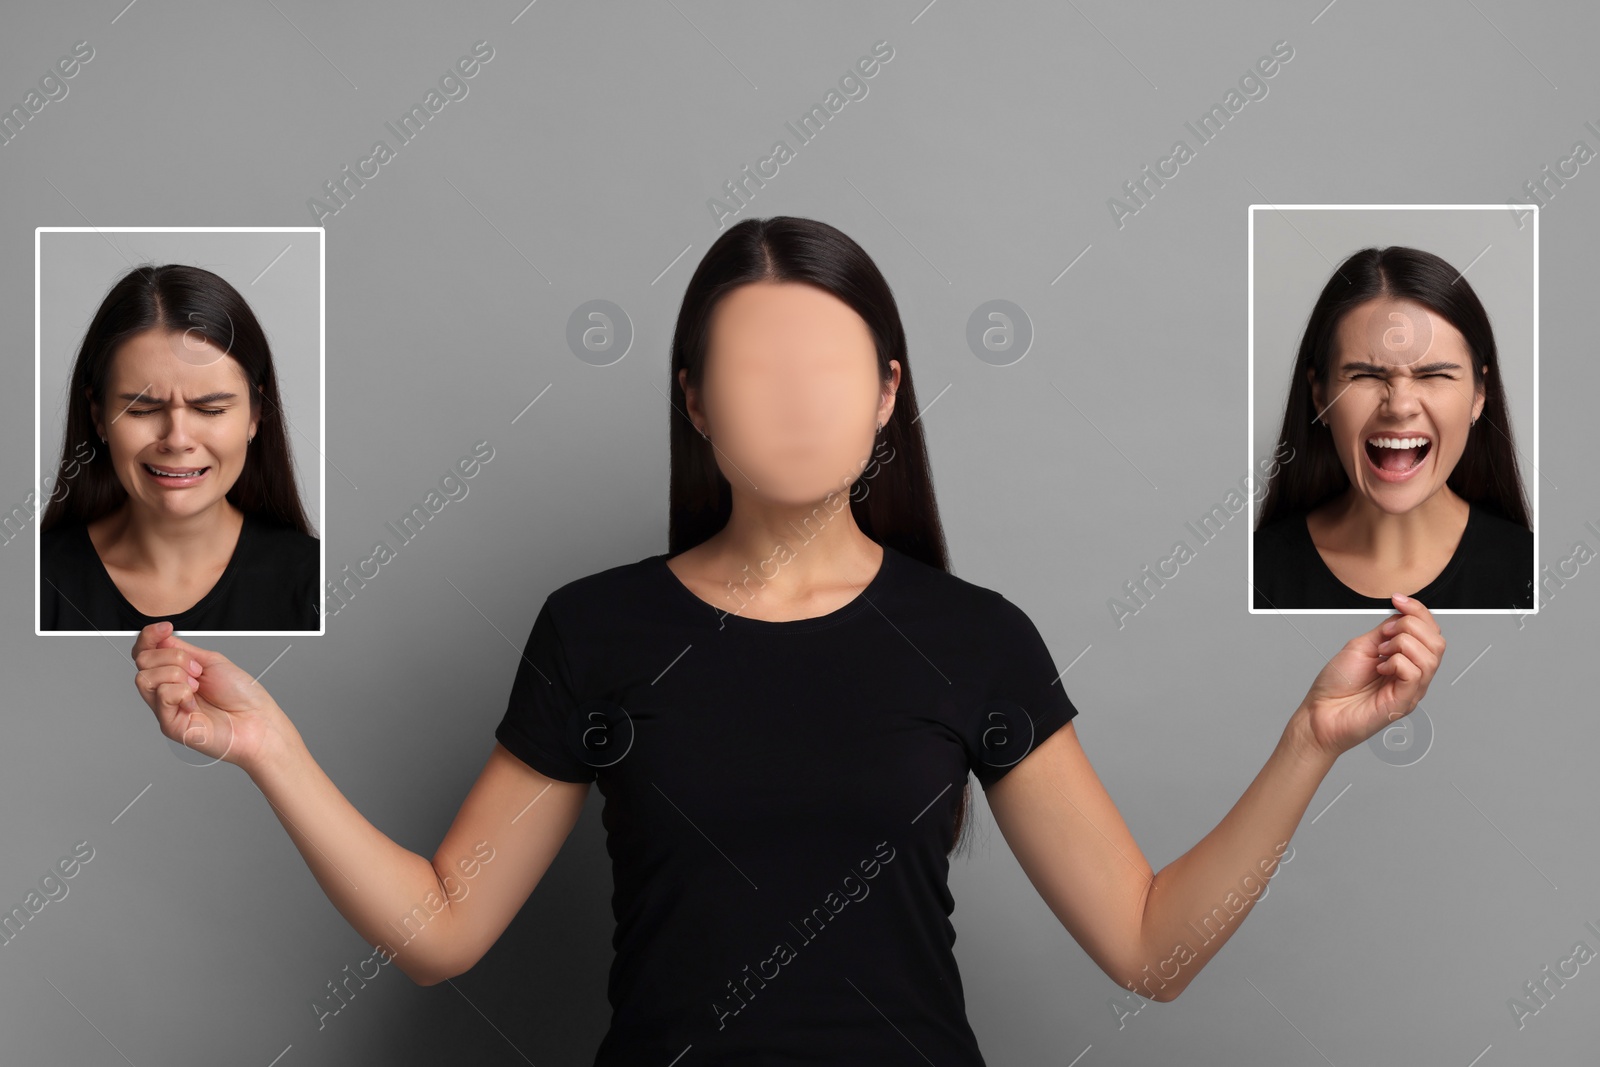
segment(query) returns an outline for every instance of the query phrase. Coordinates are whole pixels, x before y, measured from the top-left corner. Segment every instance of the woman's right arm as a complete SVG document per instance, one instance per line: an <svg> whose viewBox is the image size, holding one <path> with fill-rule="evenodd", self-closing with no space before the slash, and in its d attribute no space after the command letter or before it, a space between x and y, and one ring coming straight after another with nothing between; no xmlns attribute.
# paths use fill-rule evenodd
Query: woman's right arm
<svg viewBox="0 0 1600 1067"><path fill-rule="evenodd" d="M387 947L402 971L420 985L431 985L468 970L493 945L537 885L581 813L589 785L548 779L496 743L432 860L402 847L365 819L315 762L295 727L262 686L219 653L198 648L172 635L165 621L141 630L132 654L140 670L135 681L168 738L245 769L262 792L330 901L369 945Z"/></svg>

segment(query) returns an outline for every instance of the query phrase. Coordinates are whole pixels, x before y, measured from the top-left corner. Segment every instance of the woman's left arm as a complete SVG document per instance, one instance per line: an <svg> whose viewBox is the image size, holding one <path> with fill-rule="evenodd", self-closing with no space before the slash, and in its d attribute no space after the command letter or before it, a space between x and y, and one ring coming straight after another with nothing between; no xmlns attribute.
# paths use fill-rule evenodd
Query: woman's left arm
<svg viewBox="0 0 1600 1067"><path fill-rule="evenodd" d="M1239 926L1274 873L1313 795L1338 756L1416 709L1437 669L1446 643L1430 612L1417 600L1395 598L1398 614L1351 640L1326 664L1293 714L1268 761L1226 816L1198 844L1154 874L1089 762L1070 723L1053 734L990 788L986 796L998 826L1034 886L1066 929L1112 979L1150 1000L1174 1000Z"/></svg>

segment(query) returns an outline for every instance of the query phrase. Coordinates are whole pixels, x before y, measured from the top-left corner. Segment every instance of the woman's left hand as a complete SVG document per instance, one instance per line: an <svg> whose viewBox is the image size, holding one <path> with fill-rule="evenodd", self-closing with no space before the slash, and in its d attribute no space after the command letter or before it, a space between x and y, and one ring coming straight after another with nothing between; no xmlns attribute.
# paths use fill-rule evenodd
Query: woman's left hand
<svg viewBox="0 0 1600 1067"><path fill-rule="evenodd" d="M1351 639L1325 666L1310 687L1303 704L1312 741L1331 758L1359 744L1417 708L1438 667L1447 644L1432 614L1420 601L1408 598L1394 600L1398 615L1391 616L1371 630Z"/></svg>

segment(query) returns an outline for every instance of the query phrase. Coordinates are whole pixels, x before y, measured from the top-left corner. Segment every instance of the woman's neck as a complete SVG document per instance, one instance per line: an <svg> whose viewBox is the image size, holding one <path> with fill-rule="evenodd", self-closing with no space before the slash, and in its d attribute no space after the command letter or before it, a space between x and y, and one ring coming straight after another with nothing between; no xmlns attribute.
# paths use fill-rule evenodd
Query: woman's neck
<svg viewBox="0 0 1600 1067"><path fill-rule="evenodd" d="M700 562L710 574L759 574L770 602L805 600L810 591L846 584L864 584L854 578L873 575L881 564L883 549L858 527L850 510L848 499L840 496L841 507L836 514L823 502L814 508L765 510L756 515L740 507L737 500L727 525L697 547Z"/></svg>
<svg viewBox="0 0 1600 1067"><path fill-rule="evenodd" d="M236 546L245 515L224 497L205 511L186 516L154 515L128 500L116 511L95 521L93 541L103 557L111 554L123 568L160 573L181 573L197 561L229 556Z"/></svg>
<svg viewBox="0 0 1600 1067"><path fill-rule="evenodd" d="M1465 523L1470 507L1469 503L1445 485L1422 503L1403 513L1391 513L1379 508L1353 486L1333 501L1319 508L1308 518L1318 544L1338 552L1361 556L1380 564L1391 563L1397 565L1431 554L1440 542L1447 539L1453 544Z"/></svg>

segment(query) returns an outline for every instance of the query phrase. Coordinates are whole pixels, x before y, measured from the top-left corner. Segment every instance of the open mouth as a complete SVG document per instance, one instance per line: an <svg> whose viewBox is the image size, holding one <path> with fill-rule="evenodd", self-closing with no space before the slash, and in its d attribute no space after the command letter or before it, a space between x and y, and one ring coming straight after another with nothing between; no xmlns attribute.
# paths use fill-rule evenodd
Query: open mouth
<svg viewBox="0 0 1600 1067"><path fill-rule="evenodd" d="M1424 434L1411 433L1403 435L1387 434L1378 434L1367 437L1364 445L1366 456L1376 471L1392 480L1404 477L1418 468L1422 464L1431 448L1431 438Z"/></svg>

